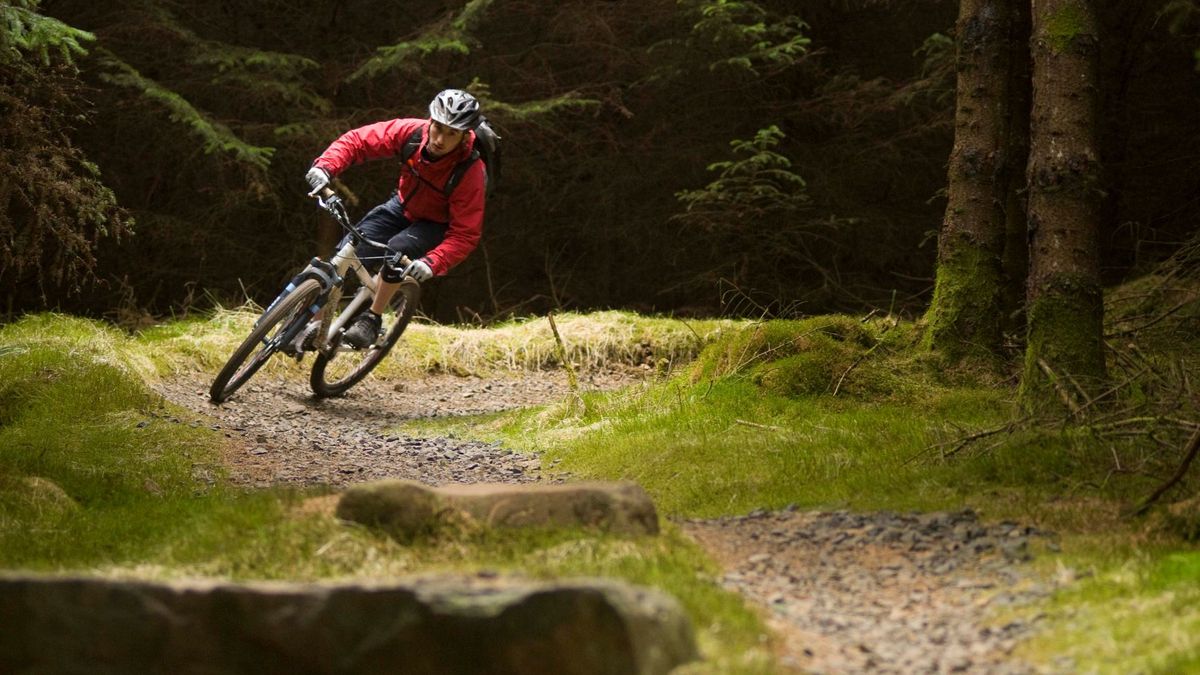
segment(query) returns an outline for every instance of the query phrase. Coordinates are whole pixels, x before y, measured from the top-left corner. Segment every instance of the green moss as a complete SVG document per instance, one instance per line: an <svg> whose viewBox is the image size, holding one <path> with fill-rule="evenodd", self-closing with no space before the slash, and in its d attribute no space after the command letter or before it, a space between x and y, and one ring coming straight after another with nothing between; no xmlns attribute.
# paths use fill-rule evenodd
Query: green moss
<svg viewBox="0 0 1200 675"><path fill-rule="evenodd" d="M887 319L867 321L842 315L831 315L800 320L762 322L724 335L704 350L688 372L687 379L693 384L733 377L744 379L769 395L794 397L805 396L825 396L862 400L919 403L957 378L968 386L993 376L990 368L976 372L964 367L946 368L944 361L916 348L918 329L911 323Z"/></svg>
<svg viewBox="0 0 1200 675"><path fill-rule="evenodd" d="M753 369L750 380L772 394L788 396L826 394L834 389L838 375L848 369L853 362L855 351L838 345L832 345L827 343L821 348L768 363Z"/></svg>
<svg viewBox="0 0 1200 675"><path fill-rule="evenodd" d="M959 242L953 254L939 261L934 296L925 318L926 327L922 341L923 348L940 352L952 363L970 360L995 364L1000 350L1002 325L1004 313L1000 306L1003 285L1000 259L995 254L981 247Z"/></svg>
<svg viewBox="0 0 1200 675"><path fill-rule="evenodd" d="M1029 329L1019 398L1023 407L1030 412L1059 410L1067 404L1063 400L1064 392L1078 403L1082 403L1081 397L1097 393L1105 381L1102 317L1103 313L1101 291L1093 283L1064 281L1028 305ZM1045 372L1042 363L1049 367L1051 374Z"/></svg>
<svg viewBox="0 0 1200 675"><path fill-rule="evenodd" d="M1055 52L1060 53L1066 51L1077 38L1082 35L1090 35L1095 31L1090 14L1078 4L1068 4L1045 18L1042 34Z"/></svg>
<svg viewBox="0 0 1200 675"><path fill-rule="evenodd" d="M868 400L902 397L911 392L910 384L890 360L868 358L865 350L826 338L818 347L810 351L761 365L750 371L750 379L767 393L783 396L805 396L836 395L845 398Z"/></svg>
<svg viewBox="0 0 1200 675"><path fill-rule="evenodd" d="M692 381L724 377L749 371L762 364L806 353L818 353L832 349L836 352L842 346L849 348L870 348L876 344L880 330L873 325L845 315L831 315L799 320L780 320L757 323L726 335L704 349L690 371Z"/></svg>

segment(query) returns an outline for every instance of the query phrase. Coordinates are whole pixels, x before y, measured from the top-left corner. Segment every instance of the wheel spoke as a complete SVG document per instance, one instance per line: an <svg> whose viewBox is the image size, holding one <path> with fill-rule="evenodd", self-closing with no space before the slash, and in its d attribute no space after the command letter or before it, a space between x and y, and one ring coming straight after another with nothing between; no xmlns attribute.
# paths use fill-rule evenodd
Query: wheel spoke
<svg viewBox="0 0 1200 675"><path fill-rule="evenodd" d="M310 382L315 394L319 396L334 396L342 394L372 371L387 355L406 327L411 317L419 291L419 286L411 282L402 286L398 294L399 301L393 304L401 310L387 326L383 342L361 350L350 349L340 345L333 353L320 355L315 363Z"/></svg>
<svg viewBox="0 0 1200 675"><path fill-rule="evenodd" d="M295 288L291 293L278 299L256 323L250 334L234 352L214 381L210 389L210 398L215 402L219 403L229 397L263 366L270 357L279 351L284 342L283 337L295 330L297 322L307 318L306 311L321 293L320 284L314 280L307 280Z"/></svg>

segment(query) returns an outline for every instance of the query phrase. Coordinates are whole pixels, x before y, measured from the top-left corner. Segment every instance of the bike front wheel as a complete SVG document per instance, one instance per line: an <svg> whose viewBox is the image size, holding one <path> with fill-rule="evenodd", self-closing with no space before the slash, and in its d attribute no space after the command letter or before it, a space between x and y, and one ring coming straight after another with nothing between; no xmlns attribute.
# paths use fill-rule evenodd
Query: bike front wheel
<svg viewBox="0 0 1200 675"><path fill-rule="evenodd" d="M270 357L282 348L287 340L294 338L307 322L311 314L308 308L320 297L321 287L318 281L309 278L275 303L259 320L251 332L233 353L212 384L210 390L210 399L217 404L223 402L244 384L265 364Z"/></svg>
<svg viewBox="0 0 1200 675"><path fill-rule="evenodd" d="M385 358L405 330L417 308L420 296L420 284L411 279L407 279L401 283L392 304L395 310L394 319L390 326L385 326L385 334L381 341L366 349L353 349L340 345L340 339L328 353L320 353L315 361L310 379L310 386L317 397L331 397L341 395L364 378Z"/></svg>

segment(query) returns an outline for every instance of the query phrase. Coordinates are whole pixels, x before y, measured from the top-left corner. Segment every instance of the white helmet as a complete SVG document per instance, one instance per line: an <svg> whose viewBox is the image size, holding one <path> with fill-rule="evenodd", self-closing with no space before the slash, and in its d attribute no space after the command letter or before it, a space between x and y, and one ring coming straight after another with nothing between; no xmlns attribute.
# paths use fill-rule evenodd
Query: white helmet
<svg viewBox="0 0 1200 675"><path fill-rule="evenodd" d="M478 125L481 117L479 102L475 97L464 91L456 89L448 89L437 94L431 102L429 108L430 118L442 124L458 130L472 130Z"/></svg>

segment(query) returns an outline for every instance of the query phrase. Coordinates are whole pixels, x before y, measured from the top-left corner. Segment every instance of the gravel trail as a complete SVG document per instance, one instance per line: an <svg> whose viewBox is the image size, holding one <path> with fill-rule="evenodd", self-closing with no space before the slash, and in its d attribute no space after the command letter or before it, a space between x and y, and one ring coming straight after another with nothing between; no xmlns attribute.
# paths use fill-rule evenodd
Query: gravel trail
<svg viewBox="0 0 1200 675"><path fill-rule="evenodd" d="M413 438L394 435L387 430L411 419L476 414L534 405L562 399L569 389L562 373L534 372L519 378L486 380L451 376L431 376L398 384L370 378L338 398L314 399L304 382L262 376L252 380L219 407L208 400L209 381L192 376L162 381L155 387L167 400L214 419L212 426L234 441L226 456L233 482L258 487L277 484L340 486L384 478L407 478L431 484L490 482L530 482L540 479L540 459L510 452L494 444L448 438ZM615 386L629 377L616 373L596 376L586 384L592 388Z"/></svg>
<svg viewBox="0 0 1200 675"><path fill-rule="evenodd" d="M764 617L781 638L778 652L781 664L792 673L968 673L1013 674L1034 672L1030 667L1015 660L1012 653L1018 642L1037 627L1017 618L995 626L987 621L991 609L1015 606L1043 597L1052 589L1025 570L1031 540L1045 537L1047 546L1056 546L1047 534L1009 522L985 526L971 511L917 514L783 511L705 521L689 520L682 525L723 567L722 586L740 593L764 609Z"/></svg>
<svg viewBox="0 0 1200 675"><path fill-rule="evenodd" d="M724 572L717 581L757 605L778 637L779 662L786 673L983 673L1003 675L1033 672L1011 656L1015 645L1037 627L1019 619L996 625L987 622L991 609L1029 602L1050 593L1050 585L1032 578L1026 568L1031 540L1042 538L1053 548L1050 536L1015 523L982 524L972 512L912 514L784 511L708 520L684 520L679 525L714 557ZM342 486L387 477L409 478L431 484L487 482L531 482L541 480L540 461L487 443L450 438L415 439L392 434L388 429L407 419L482 413L559 401L567 394L566 378L559 372L536 372L507 380L432 376L399 384L371 378L340 399L312 399L304 382L267 377L253 380L226 403L216 407L207 398L208 380L190 376L161 382L156 389L169 400L206 417L231 440L226 457L234 482L254 487L277 484ZM583 388L612 388L636 382L636 372L591 375Z"/></svg>

